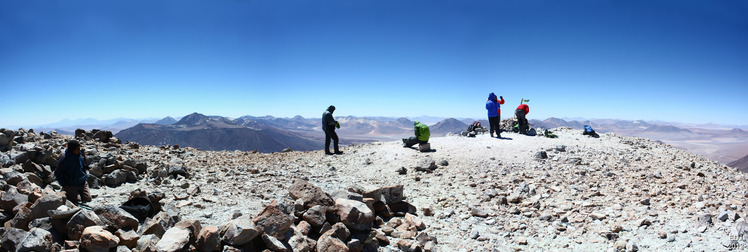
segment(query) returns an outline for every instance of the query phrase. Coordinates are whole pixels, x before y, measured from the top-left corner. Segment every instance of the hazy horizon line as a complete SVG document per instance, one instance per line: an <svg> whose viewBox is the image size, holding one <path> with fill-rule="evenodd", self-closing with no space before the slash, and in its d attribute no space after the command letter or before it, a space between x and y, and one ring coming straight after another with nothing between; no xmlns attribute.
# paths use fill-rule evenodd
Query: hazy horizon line
<svg viewBox="0 0 748 252"><path fill-rule="evenodd" d="M119 122L130 121L137 121L140 123L146 123L143 121L157 121L169 117L178 120L185 116L169 116L159 117L147 117L137 118L119 117L107 119L100 119L92 117L86 117L74 119L65 118L55 122L41 123L34 125L12 125L8 126L0 125L0 128L12 129L25 128L31 129L36 128L62 127L85 126L101 126L97 123L115 124ZM555 118L561 119L567 121L584 121L607 120L636 121L659 123L687 125L713 125L727 127L747 128L748 124L736 124L709 122L701 123L694 123L656 120L634 119L610 118L595 118L573 117L548 117L544 119L530 119L543 121L548 119ZM483 120L487 118L467 117L460 117L438 116L427 115L411 116L369 116L347 115L336 115L336 117L371 118L390 118L394 119L403 118L411 119L428 118L434 119L440 121L451 118L459 120ZM245 115L236 117L216 115L210 115L197 112L194 112L186 115L196 113L210 117L215 116L231 119L236 119L247 116L254 117L266 117L268 116L276 118L290 119L297 116L300 116L305 119L315 118L313 117L299 115L284 117L269 115ZM76 121L94 121L87 124L77 124ZM72 123L72 125L64 126L54 125L63 123Z"/></svg>

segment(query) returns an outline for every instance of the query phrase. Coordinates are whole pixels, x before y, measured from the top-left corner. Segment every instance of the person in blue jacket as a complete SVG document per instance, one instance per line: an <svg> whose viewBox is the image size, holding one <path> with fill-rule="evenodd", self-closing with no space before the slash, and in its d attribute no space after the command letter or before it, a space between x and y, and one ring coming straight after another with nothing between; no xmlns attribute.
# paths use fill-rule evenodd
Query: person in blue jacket
<svg viewBox="0 0 748 252"><path fill-rule="evenodd" d="M55 179L58 181L66 195L67 199L75 203L82 202L90 202L92 198L90 192L87 181L88 180L87 167L80 147L81 147L80 143L76 140L72 140L67 143L67 148L64 153L60 158L54 171Z"/></svg>
<svg viewBox="0 0 748 252"><path fill-rule="evenodd" d="M493 92L489 94L488 100L486 103L486 108L488 113L489 125L490 127L489 131L492 138L495 131L498 138L501 138L500 131L500 105L505 103L505 99L504 101L503 96L499 96L500 100L499 101L496 96Z"/></svg>

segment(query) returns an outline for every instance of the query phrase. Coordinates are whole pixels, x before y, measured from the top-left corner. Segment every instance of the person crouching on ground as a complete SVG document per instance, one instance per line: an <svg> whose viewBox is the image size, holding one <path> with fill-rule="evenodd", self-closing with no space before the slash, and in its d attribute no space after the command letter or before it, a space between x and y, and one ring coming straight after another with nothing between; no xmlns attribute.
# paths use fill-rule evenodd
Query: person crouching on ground
<svg viewBox="0 0 748 252"><path fill-rule="evenodd" d="M428 142L430 135L430 131L428 126L420 122L416 121L414 123L414 129L415 135L414 137L406 138L402 139L403 143L403 147L407 147L409 148L416 144L423 144L428 143Z"/></svg>
<svg viewBox="0 0 748 252"><path fill-rule="evenodd" d="M325 134L325 154L329 155L336 154L344 154L339 149L339 139L335 131L335 129L340 127L338 121L334 120L333 115L332 115L336 108L332 105L323 113L322 120L322 127ZM332 139L334 143L334 153L331 153L329 149L331 141Z"/></svg>
<svg viewBox="0 0 748 252"><path fill-rule="evenodd" d="M500 105L505 103L502 95L499 101L496 96L493 92L489 94L488 100L486 103L486 108L488 112L488 116L490 129L490 134L492 138L495 131L498 138L501 138L500 131Z"/></svg>
<svg viewBox="0 0 748 252"><path fill-rule="evenodd" d="M72 140L68 142L66 151L60 158L54 173L56 179L62 187L66 195L67 199L75 203L82 202L89 202L92 200L87 181L88 180L87 169L79 141Z"/></svg>
<svg viewBox="0 0 748 252"><path fill-rule="evenodd" d="M525 115L529 114L529 106L526 104L522 104L518 106L516 111L515 112L519 125L519 133L522 134L527 134L529 127L528 122Z"/></svg>

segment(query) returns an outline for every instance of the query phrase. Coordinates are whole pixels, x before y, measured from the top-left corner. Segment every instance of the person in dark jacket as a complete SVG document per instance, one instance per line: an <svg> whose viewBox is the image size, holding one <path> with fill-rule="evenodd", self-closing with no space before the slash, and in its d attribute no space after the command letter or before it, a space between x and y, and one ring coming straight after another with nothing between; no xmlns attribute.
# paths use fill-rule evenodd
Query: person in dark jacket
<svg viewBox="0 0 748 252"><path fill-rule="evenodd" d="M75 140L70 140L64 153L60 158L54 173L56 179L62 187L66 194L67 199L75 203L82 202L90 202L92 198L90 192L87 181L88 180L87 169L84 158L82 154L80 143Z"/></svg>
<svg viewBox="0 0 748 252"><path fill-rule="evenodd" d="M500 105L504 104L505 101L501 95L499 101L496 96L493 92L489 94L488 100L486 103L486 108L488 112L488 116L490 129L490 134L492 138L495 130L498 138L501 138L500 131Z"/></svg>
<svg viewBox="0 0 748 252"><path fill-rule="evenodd" d="M519 133L522 134L527 134L527 133L529 129L528 120L526 119L526 115L529 114L529 106L526 104L522 104L517 107L517 109L515 112L519 125Z"/></svg>
<svg viewBox="0 0 748 252"><path fill-rule="evenodd" d="M344 154L339 149L339 139L335 131L335 129L340 127L338 121L334 120L333 115L332 115L336 108L332 105L323 113L322 120L322 128L325 133L325 154L329 155L336 154ZM334 142L334 153L330 152L329 148L332 139Z"/></svg>
<svg viewBox="0 0 748 252"><path fill-rule="evenodd" d="M415 121L414 124L414 131L415 137L405 138L402 139L403 143L403 147L407 147L409 148L416 144L423 144L428 143L428 141L430 137L430 130L428 126L427 125L417 121Z"/></svg>

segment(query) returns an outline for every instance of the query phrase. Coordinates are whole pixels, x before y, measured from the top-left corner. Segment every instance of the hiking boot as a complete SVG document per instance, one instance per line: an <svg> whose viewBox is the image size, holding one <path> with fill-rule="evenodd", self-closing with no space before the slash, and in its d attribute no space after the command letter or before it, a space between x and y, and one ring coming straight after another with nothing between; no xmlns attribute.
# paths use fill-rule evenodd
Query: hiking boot
<svg viewBox="0 0 748 252"><path fill-rule="evenodd" d="M341 151L335 151L334 154L339 155L344 153Z"/></svg>
<svg viewBox="0 0 748 252"><path fill-rule="evenodd" d="M329 151L326 150L325 153L327 155L333 155L333 153Z"/></svg>

